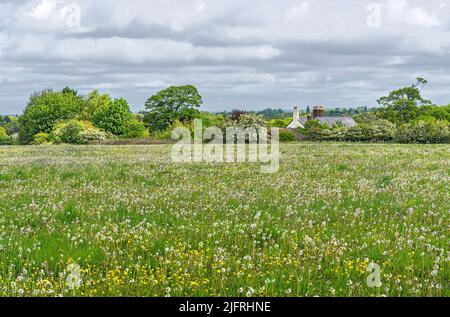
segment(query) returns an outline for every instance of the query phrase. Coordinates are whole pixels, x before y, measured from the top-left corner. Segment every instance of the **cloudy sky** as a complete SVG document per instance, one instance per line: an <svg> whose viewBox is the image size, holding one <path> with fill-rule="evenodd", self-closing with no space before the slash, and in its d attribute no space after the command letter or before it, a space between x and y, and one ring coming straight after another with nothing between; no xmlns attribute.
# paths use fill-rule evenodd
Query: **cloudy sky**
<svg viewBox="0 0 450 317"><path fill-rule="evenodd" d="M0 1L0 114L15 114L23 109L31 92L47 88L60 89L68 85L83 93L96 89L129 100L134 110L143 109L145 100L154 93L171 85L192 84L197 86L204 98L204 110L257 109L276 107L289 109L294 105L322 104L330 107L343 106L376 105L376 99L392 89L409 84L418 76L426 77L430 82L423 92L436 103L450 104L450 1L392 0L377 1L353 0L63 0Z"/></svg>

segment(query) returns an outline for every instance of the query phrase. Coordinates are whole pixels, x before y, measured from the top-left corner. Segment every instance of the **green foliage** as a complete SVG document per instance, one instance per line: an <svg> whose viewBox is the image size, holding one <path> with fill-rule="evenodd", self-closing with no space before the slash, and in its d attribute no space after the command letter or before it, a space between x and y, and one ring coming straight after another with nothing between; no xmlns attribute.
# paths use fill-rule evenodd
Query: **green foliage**
<svg viewBox="0 0 450 317"><path fill-rule="evenodd" d="M35 134L33 137L33 144L36 145L40 145L47 144L50 140L50 135L47 133L42 132Z"/></svg>
<svg viewBox="0 0 450 317"><path fill-rule="evenodd" d="M388 120L393 123L400 124L413 121L420 115L420 108L426 106L431 106L432 102L423 98L419 87L424 85L428 82L422 78L418 78L416 84L414 84L410 87L406 87L392 91L386 96L382 97L377 101L380 106L385 107L378 111L378 117Z"/></svg>
<svg viewBox="0 0 450 317"><path fill-rule="evenodd" d="M260 115L252 113L244 113L239 116L239 119L235 120L229 120L226 124L226 126L232 127L251 128L255 128L258 132L262 127L267 127L267 123L264 118Z"/></svg>
<svg viewBox="0 0 450 317"><path fill-rule="evenodd" d="M56 125L53 130L51 136L52 141L56 143L79 144L84 144L85 142L81 135L82 132L86 130L82 123L76 120L70 120Z"/></svg>
<svg viewBox="0 0 450 317"><path fill-rule="evenodd" d="M69 87L65 87L61 92L65 94L71 94L75 96L78 96L78 91L73 89Z"/></svg>
<svg viewBox="0 0 450 317"><path fill-rule="evenodd" d="M96 90L94 90L86 97L85 104L82 115L85 120L92 120L96 111L100 108L109 106L113 101L111 97L107 94L101 94Z"/></svg>
<svg viewBox="0 0 450 317"><path fill-rule="evenodd" d="M313 123L307 124L305 128L300 130L305 136L307 140L316 141L339 141L362 142L387 142L410 143L418 143L431 144L448 143L450 136L450 130L448 121L441 121L431 118L428 120L409 123L403 125L398 128L392 123L386 120L375 120L370 122L366 121L361 123L355 127L347 128L340 126L336 126L332 128L325 127L317 123Z"/></svg>
<svg viewBox="0 0 450 317"><path fill-rule="evenodd" d="M217 114L206 112L201 112L198 117L202 122L204 128L211 127L218 127L222 129L225 125L225 118L223 114Z"/></svg>
<svg viewBox="0 0 450 317"><path fill-rule="evenodd" d="M352 108L338 107L334 109L327 109L326 113L327 113L328 116L338 116L336 117L343 116L355 116L367 113L375 112L378 108L369 108L366 106L359 106L361 107ZM308 113L311 113L310 107Z"/></svg>
<svg viewBox="0 0 450 317"><path fill-rule="evenodd" d="M151 136L154 138L158 140L170 140L172 136L172 131L176 128L182 128L187 127L185 128L191 129L191 127L184 125L180 121L176 121L166 129L162 131L155 131L151 133Z"/></svg>
<svg viewBox="0 0 450 317"><path fill-rule="evenodd" d="M200 115L197 109L203 103L202 98L195 87L190 85L185 86L173 86L159 92L148 99L145 104L147 112L144 120L151 131L164 131L177 120L178 120L184 123L190 121Z"/></svg>
<svg viewBox="0 0 450 317"><path fill-rule="evenodd" d="M108 135L104 132L94 128L90 128L80 132L80 137L82 138L83 142L84 143L89 144L89 143L106 141L108 139Z"/></svg>
<svg viewBox="0 0 450 317"><path fill-rule="evenodd" d="M450 122L450 105L444 106L438 106L432 105L430 106L426 106L422 107L418 117L415 121L428 121L430 117L436 120L446 121Z"/></svg>
<svg viewBox="0 0 450 317"><path fill-rule="evenodd" d="M329 128L326 124L322 124L319 120L310 120L305 123L304 128L299 128L299 131L305 136L307 140L316 141L322 140L327 137L326 136L328 133Z"/></svg>
<svg viewBox="0 0 450 317"><path fill-rule="evenodd" d="M279 134L279 138L280 142L291 142L296 141L296 137L294 132L293 131L285 130L280 130Z"/></svg>
<svg viewBox="0 0 450 317"><path fill-rule="evenodd" d="M286 119L286 117L292 117L292 112L287 112L281 109L273 109L270 108L257 112L257 114L261 115L266 119L270 120L279 119Z"/></svg>
<svg viewBox="0 0 450 317"><path fill-rule="evenodd" d="M126 134L126 129L129 122L133 117L128 104L126 100L122 99L116 99L111 103L106 103L101 105L95 112L93 118L93 122L95 126L106 131L118 136L122 136Z"/></svg>
<svg viewBox="0 0 450 317"><path fill-rule="evenodd" d="M274 119L268 122L268 124L270 127L281 128L285 128L289 125L292 120L292 118L287 118L283 119Z"/></svg>
<svg viewBox="0 0 450 317"><path fill-rule="evenodd" d="M359 125L355 127L350 128L345 131L344 138L341 140L356 142L388 142L392 141L396 132L396 126L388 121L386 120L379 120L370 124L364 123Z"/></svg>
<svg viewBox="0 0 450 317"><path fill-rule="evenodd" d="M19 121L17 117L11 116L7 116L2 118L4 119L2 120L0 120L0 127L1 125L4 129L5 128L7 134L10 135L15 134L19 132Z"/></svg>
<svg viewBox="0 0 450 317"><path fill-rule="evenodd" d="M125 137L130 138L144 138L149 136L149 134L143 122L139 122L136 118L133 118L126 123L125 132Z"/></svg>
<svg viewBox="0 0 450 317"><path fill-rule="evenodd" d="M393 140L396 129L395 125L386 120L376 120L369 122L364 122L355 127L348 128L340 124L338 124L330 128L316 120L313 121L309 121L305 124L305 128L300 129L300 132L305 135L307 140L316 141L339 141L362 142L389 142Z"/></svg>
<svg viewBox="0 0 450 317"><path fill-rule="evenodd" d="M8 139L8 135L5 128L0 126L0 141L4 141Z"/></svg>
<svg viewBox="0 0 450 317"><path fill-rule="evenodd" d="M46 90L32 95L23 113L19 120L20 124L20 137L22 141L27 143L31 141L34 135L40 132L50 133L57 122L64 120L68 120L76 118L81 113L83 106L82 98L71 93L54 92Z"/></svg>
<svg viewBox="0 0 450 317"><path fill-rule="evenodd" d="M0 127L0 140L6 139L8 136L4 127Z"/></svg>
<svg viewBox="0 0 450 317"><path fill-rule="evenodd" d="M400 127L395 135L396 142L403 143L414 143L431 144L448 143L450 140L450 135L449 122L445 121L418 121L420 122L406 124Z"/></svg>
<svg viewBox="0 0 450 317"><path fill-rule="evenodd" d="M357 115L353 116L353 119L359 124L371 124L376 121L380 120L376 113L370 112L366 112L368 113L364 113Z"/></svg>

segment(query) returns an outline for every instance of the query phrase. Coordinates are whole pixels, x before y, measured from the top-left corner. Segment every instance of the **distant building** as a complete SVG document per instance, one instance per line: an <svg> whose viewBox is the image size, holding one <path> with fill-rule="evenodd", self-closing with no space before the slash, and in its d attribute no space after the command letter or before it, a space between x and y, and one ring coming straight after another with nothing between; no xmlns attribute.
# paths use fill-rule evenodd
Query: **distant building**
<svg viewBox="0 0 450 317"><path fill-rule="evenodd" d="M306 117L300 117L299 107L294 107L293 119L291 123L290 123L287 128L290 129L304 128L306 121L317 120L324 124L326 124L331 127L339 122L340 122L346 127L354 127L358 124L350 117L333 117L325 116L325 107L314 106L312 115L310 114Z"/></svg>

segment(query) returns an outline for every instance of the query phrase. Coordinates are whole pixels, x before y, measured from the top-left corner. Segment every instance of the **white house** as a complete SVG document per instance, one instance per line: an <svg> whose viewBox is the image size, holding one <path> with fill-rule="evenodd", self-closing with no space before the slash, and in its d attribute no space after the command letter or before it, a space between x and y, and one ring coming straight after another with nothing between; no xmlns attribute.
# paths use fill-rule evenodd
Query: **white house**
<svg viewBox="0 0 450 317"><path fill-rule="evenodd" d="M333 117L325 116L325 108L321 107L315 106L313 112L313 114L306 117L300 117L300 112L298 107L294 107L293 118L292 122L288 126L287 128L290 129L304 128L305 122L313 120L317 120L324 124L326 124L331 127L339 122L340 122L346 127L353 127L357 126L357 124L352 117Z"/></svg>

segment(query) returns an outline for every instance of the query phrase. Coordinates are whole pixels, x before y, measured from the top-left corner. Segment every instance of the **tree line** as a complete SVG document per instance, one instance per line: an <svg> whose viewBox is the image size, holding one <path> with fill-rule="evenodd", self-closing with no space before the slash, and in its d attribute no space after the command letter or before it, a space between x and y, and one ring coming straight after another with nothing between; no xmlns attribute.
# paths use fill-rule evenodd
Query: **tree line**
<svg viewBox="0 0 450 317"><path fill-rule="evenodd" d="M48 89L32 94L22 114L18 117L10 116L0 117L0 144L43 144L56 143L85 144L101 142L111 139L126 139L143 138L170 139L173 128L181 126L192 128L193 119L202 119L204 128L214 126L224 129L229 126L241 125L258 127L263 126L285 128L292 119L292 112L279 109L267 109L257 112L234 110L230 112L215 113L200 111L203 100L197 88L191 85L173 86L158 92L147 99L144 110L136 114L132 113L128 102L122 98L114 99L109 95L95 90L86 95L81 95L75 90L67 87L60 91ZM358 123L357 127L347 128L340 124L330 127L312 119L300 132L308 139L314 141L350 141L420 143L437 143L448 142L449 136L450 106L438 106L422 97L421 91L428 81L419 77L414 84L392 91L378 100L379 108L358 107L353 109L341 108L327 110L327 114L333 116L352 116ZM284 141L295 141L295 133L283 130L281 136ZM308 116L308 108L302 115Z"/></svg>
<svg viewBox="0 0 450 317"><path fill-rule="evenodd" d="M310 121L300 131L308 139L314 141L345 141L378 142L417 143L450 143L450 105L444 106L435 105L429 100L423 98L421 90L428 82L422 78L417 78L416 82L409 86L394 90L387 95L378 99L379 108L372 112L367 112L353 116L358 126L350 128L345 127L339 123L332 127L323 125L318 121Z"/></svg>

